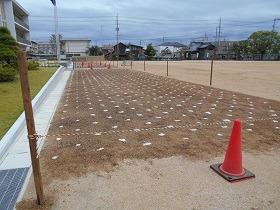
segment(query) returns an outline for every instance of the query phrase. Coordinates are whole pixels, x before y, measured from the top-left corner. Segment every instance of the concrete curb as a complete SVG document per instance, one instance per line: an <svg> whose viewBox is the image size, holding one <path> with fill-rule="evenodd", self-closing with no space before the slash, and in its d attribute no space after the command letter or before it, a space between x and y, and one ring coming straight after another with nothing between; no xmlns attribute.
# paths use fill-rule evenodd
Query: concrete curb
<svg viewBox="0 0 280 210"><path fill-rule="evenodd" d="M24 111L18 118L15 122L0 141L0 160L4 157L9 148L14 142L21 131L25 125L25 120ZM55 73L48 81L43 87L32 101L34 112L37 112L38 108L42 104L48 93L56 84L61 76L64 70L64 67L60 66Z"/></svg>

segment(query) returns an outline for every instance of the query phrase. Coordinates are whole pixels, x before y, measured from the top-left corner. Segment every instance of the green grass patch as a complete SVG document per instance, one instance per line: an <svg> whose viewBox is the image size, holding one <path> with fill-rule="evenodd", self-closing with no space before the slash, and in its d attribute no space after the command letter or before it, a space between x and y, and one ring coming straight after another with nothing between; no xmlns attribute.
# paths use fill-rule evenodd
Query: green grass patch
<svg viewBox="0 0 280 210"><path fill-rule="evenodd" d="M1 82L0 85L0 140L8 130L23 111L23 106L19 76L18 74L13 82ZM57 68L53 67L44 67L39 70L35 71L30 71L28 72L30 87L32 98L34 98L44 85L55 72Z"/></svg>

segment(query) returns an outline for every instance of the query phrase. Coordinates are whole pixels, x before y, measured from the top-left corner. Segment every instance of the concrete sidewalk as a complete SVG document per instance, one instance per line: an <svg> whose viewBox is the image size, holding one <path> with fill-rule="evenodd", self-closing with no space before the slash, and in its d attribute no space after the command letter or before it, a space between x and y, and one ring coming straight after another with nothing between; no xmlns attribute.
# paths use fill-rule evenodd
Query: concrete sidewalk
<svg viewBox="0 0 280 210"><path fill-rule="evenodd" d="M18 196L23 188L25 178L28 177L28 172L31 166L31 161L30 156L29 145L27 137L27 130L26 125L17 133L19 133L14 141L14 143L9 147L8 151L4 154L0 160L0 209L13 209ZM39 135L43 135L47 134L48 128L54 114L59 101L63 93L68 79L71 74L71 68L63 70L61 77L54 85L49 92L44 100L39 106L37 110L34 114L36 127L36 130ZM40 151L43 145L44 138L40 138L38 142L38 147ZM3 177L1 180L1 174Z"/></svg>

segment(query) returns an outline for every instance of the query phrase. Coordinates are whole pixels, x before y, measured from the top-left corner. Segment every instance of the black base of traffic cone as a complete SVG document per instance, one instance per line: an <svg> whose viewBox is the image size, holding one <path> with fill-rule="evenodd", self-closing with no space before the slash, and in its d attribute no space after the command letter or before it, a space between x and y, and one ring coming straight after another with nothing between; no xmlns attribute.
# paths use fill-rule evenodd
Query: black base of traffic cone
<svg viewBox="0 0 280 210"><path fill-rule="evenodd" d="M230 182L236 182L252 178L255 178L255 174L254 174L248 170L244 168L245 172L244 175L240 176L234 176L226 174L220 170L220 166L223 164L214 164L209 167L214 170L214 171L225 179Z"/></svg>

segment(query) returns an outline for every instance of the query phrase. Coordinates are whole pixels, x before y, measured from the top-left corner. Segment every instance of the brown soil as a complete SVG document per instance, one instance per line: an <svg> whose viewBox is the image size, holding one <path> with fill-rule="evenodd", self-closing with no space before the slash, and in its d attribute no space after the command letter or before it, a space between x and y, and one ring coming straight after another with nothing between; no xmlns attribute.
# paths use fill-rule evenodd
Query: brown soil
<svg viewBox="0 0 280 210"><path fill-rule="evenodd" d="M220 88L232 91L276 100L280 101L280 61L214 61L213 76L213 87ZM169 77L189 82L205 85L209 85L211 61L169 61ZM166 76L166 61L146 61L146 70L147 72L159 75ZM133 70L144 71L143 61L133 61Z"/></svg>
<svg viewBox="0 0 280 210"><path fill-rule="evenodd" d="M226 148L230 133L231 125L226 120L241 119L243 123L243 144L245 151L255 153L269 151L273 148L279 148L280 143L279 139L280 127L278 116L280 116L280 102L250 96L167 78L147 73L125 70L117 70L84 70L74 71L69 81L64 95L57 110L49 131L49 135L40 156L44 184L49 195L54 194L50 185L55 180L66 180L84 175L89 172L104 171L110 171L124 159L150 159L177 156L183 156L193 160L209 160L223 154ZM28 206L25 201L20 206ZM143 146L144 143L151 143L151 145Z"/></svg>

